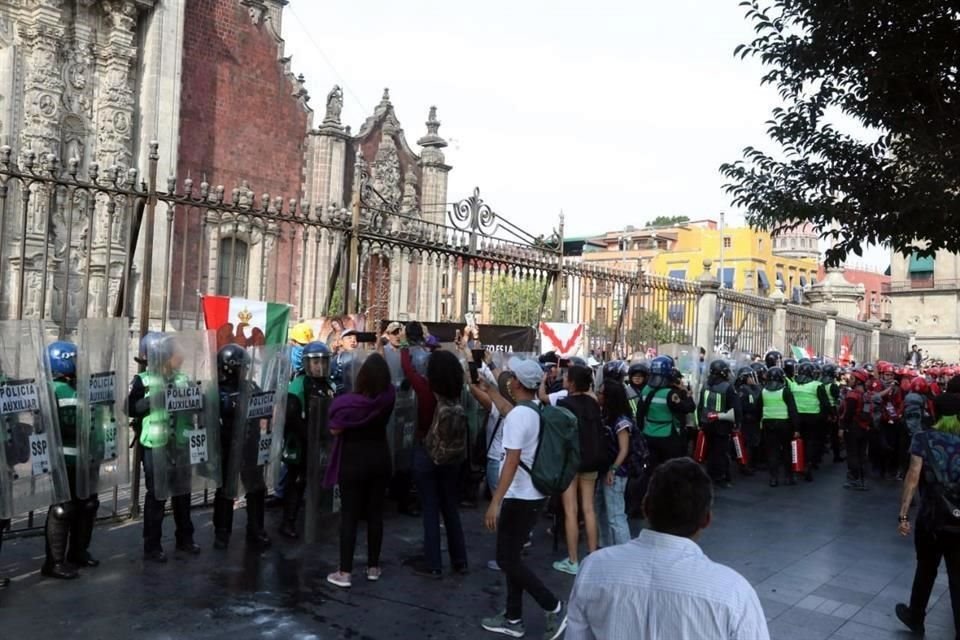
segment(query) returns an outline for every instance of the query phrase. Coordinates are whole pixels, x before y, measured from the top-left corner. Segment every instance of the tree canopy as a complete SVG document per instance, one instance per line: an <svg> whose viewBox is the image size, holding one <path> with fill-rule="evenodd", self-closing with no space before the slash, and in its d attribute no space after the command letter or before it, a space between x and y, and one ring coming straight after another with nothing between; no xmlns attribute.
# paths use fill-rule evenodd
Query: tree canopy
<svg viewBox="0 0 960 640"><path fill-rule="evenodd" d="M918 239L926 241L927 253L940 249L960 252L960 225L955 224L960 202L960 91L957 84L960 59L960 0L857 0L842 2L818 0L747 0L742 3L757 38L736 48L735 55L758 57L768 68L761 82L776 86L784 105L773 109L767 133L780 148L775 156L751 145L744 150L742 159L721 166L733 204L744 208L751 227L773 231L810 221L835 245L827 253L827 263L836 264L852 253L862 255L863 244L885 243L906 254ZM840 114L854 121L868 133L856 136L842 130Z"/></svg>
<svg viewBox="0 0 960 640"><path fill-rule="evenodd" d="M521 326L536 326L539 322L539 318L543 287L543 282L532 279L515 279L505 276L501 276L493 282L491 289L491 312L493 324Z"/></svg>
<svg viewBox="0 0 960 640"><path fill-rule="evenodd" d="M688 222L690 220L688 216L681 215L673 216L665 216L661 215L650 221L647 226L653 227L668 226L676 225Z"/></svg>

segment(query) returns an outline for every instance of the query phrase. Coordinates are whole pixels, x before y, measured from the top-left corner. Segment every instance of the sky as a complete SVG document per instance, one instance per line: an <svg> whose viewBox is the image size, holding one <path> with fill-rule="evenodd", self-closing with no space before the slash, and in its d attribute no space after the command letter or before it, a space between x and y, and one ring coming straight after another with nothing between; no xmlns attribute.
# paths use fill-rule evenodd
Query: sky
<svg viewBox="0 0 960 640"><path fill-rule="evenodd" d="M775 149L766 136L764 123L779 100L773 87L760 87L761 63L734 58L733 49L754 35L736 0L486 0L482 3L465 0L293 0L284 11L283 35L294 73L304 74L318 126L323 116L326 95L335 83L344 88L343 122L357 130L379 101L386 86L411 148L423 133L429 106L437 105L450 171L448 197L452 201L468 197L475 187L497 213L535 234L550 232L564 213L566 237L593 235L646 223L660 215L686 215L692 219L717 218L724 211L728 225L744 224L742 212L732 208L717 167L739 158L745 145ZM889 262L887 251L874 247L859 261L882 269Z"/></svg>

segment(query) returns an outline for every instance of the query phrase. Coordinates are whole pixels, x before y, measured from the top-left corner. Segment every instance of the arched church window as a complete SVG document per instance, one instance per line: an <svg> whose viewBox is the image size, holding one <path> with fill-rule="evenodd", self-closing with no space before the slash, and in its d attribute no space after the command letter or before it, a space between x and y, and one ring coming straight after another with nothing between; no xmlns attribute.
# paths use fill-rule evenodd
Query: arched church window
<svg viewBox="0 0 960 640"><path fill-rule="evenodd" d="M240 297L245 297L247 292L248 268L248 245L245 241L235 237L227 237L220 240L218 256L217 273L217 284L216 291L217 295Z"/></svg>

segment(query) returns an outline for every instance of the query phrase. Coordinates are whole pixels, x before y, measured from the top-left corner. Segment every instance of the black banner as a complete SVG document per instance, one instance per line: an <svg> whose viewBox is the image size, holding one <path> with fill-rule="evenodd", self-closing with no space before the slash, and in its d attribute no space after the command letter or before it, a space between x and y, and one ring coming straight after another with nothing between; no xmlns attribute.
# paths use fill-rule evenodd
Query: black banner
<svg viewBox="0 0 960 640"><path fill-rule="evenodd" d="M514 352L529 353L536 351L536 332L533 328L527 327L503 325L490 325L478 324L480 342L487 351L509 353ZM441 343L454 343L457 330L463 331L464 325L460 323L428 323L423 323L430 335L435 336ZM391 321L381 321L380 332L382 334Z"/></svg>

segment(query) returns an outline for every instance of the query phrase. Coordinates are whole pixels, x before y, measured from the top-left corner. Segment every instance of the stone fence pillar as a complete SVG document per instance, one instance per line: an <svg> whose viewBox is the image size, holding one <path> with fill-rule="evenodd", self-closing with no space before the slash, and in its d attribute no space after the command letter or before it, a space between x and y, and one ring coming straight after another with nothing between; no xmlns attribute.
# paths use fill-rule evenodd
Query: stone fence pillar
<svg viewBox="0 0 960 640"><path fill-rule="evenodd" d="M712 261L706 258L703 262L704 271L698 279L701 290L701 294L698 304L698 313L696 329L694 338L695 346L704 348L708 354L713 352L716 345L715 337L716 333L719 281L712 272Z"/></svg>
<svg viewBox="0 0 960 640"><path fill-rule="evenodd" d="M837 347L837 323L838 311L834 308L828 308L823 310L827 316L824 333L823 353L819 355L826 357L834 358L835 354L839 353Z"/></svg>
<svg viewBox="0 0 960 640"><path fill-rule="evenodd" d="M783 352L786 347L787 321L787 299L782 290L776 287L769 297L775 304L773 323L773 346L779 351Z"/></svg>

